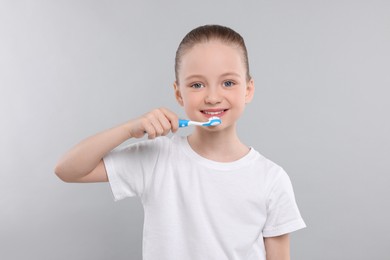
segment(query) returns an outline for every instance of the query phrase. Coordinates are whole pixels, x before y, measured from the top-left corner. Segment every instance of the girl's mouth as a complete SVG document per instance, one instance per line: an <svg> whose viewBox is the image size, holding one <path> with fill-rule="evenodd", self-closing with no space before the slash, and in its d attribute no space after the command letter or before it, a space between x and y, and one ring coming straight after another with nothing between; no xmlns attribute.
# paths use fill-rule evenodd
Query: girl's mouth
<svg viewBox="0 0 390 260"><path fill-rule="evenodd" d="M209 109L207 110L201 110L202 114L204 114L207 118L214 117L221 117L225 114L228 109Z"/></svg>

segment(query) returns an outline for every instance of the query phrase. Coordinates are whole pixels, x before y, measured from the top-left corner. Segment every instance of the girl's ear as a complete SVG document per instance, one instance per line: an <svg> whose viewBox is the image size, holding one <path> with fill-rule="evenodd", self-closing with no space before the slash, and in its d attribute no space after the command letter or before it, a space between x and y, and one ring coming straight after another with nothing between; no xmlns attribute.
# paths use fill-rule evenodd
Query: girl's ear
<svg viewBox="0 0 390 260"><path fill-rule="evenodd" d="M175 97L178 103L182 106L183 106L183 101L180 90L179 86L176 80L173 85L174 87Z"/></svg>
<svg viewBox="0 0 390 260"><path fill-rule="evenodd" d="M254 85L254 81L255 80L251 79L250 80L247 84L246 90L245 101L246 104L250 103L253 98L255 89Z"/></svg>

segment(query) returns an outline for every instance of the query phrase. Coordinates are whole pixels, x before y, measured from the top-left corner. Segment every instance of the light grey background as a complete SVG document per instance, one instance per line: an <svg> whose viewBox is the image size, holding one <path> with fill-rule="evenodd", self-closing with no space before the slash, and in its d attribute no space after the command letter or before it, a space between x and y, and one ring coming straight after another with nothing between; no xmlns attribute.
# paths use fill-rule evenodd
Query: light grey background
<svg viewBox="0 0 390 260"><path fill-rule="evenodd" d="M184 116L174 99L172 90L174 54L178 44L186 32L199 25L214 23L230 26L244 36L249 51L251 70L257 88L255 97L238 125L243 140L286 169L292 179L298 203L308 228L292 234L292 258L302 260L388 259L388 244L390 240L389 209L390 185L390 124L389 120L390 102L390 1L347 1L204 1L10 1L0 0L0 161L0 259L141 259L143 209L138 197L114 203L108 184L65 184L54 175L53 168L60 156L76 143L86 137L140 115L155 107L165 106Z"/></svg>

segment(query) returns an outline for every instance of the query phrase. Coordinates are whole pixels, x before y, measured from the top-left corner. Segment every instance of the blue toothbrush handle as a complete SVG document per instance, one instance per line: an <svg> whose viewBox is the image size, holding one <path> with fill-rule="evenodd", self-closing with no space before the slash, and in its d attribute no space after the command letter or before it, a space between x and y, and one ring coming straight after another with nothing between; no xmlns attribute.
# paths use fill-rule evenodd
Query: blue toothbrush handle
<svg viewBox="0 0 390 260"><path fill-rule="evenodd" d="M189 124L190 120L183 119L179 119L179 127L187 127Z"/></svg>

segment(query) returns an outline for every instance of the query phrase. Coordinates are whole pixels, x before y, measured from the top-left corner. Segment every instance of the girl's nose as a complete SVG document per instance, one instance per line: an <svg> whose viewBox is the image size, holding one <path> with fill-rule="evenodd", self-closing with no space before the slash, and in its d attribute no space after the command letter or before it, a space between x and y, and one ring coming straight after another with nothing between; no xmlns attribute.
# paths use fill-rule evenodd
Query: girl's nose
<svg viewBox="0 0 390 260"><path fill-rule="evenodd" d="M210 88L206 94L205 101L205 103L212 104L217 104L221 102L222 101L222 97L217 89L212 89Z"/></svg>

